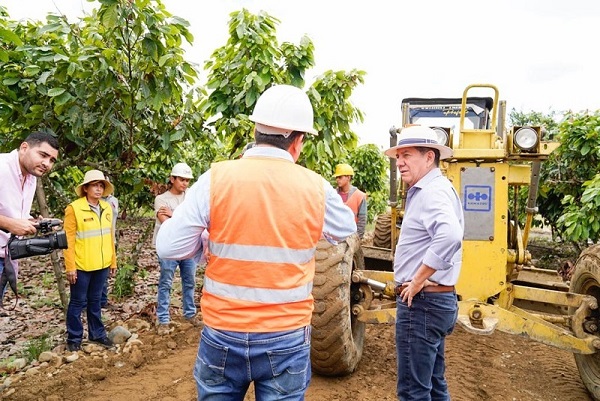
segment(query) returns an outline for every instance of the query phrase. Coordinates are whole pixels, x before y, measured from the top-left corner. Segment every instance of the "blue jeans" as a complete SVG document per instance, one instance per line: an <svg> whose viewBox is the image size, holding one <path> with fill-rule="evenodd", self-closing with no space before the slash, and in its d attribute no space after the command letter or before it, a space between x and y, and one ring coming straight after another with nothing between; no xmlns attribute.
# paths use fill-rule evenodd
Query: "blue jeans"
<svg viewBox="0 0 600 401"><path fill-rule="evenodd" d="M205 325L202 332L193 374L197 383L198 401L243 401L251 381L254 382L256 401L302 401L311 378L310 356L311 326L289 331L268 333L247 333L215 330Z"/></svg>
<svg viewBox="0 0 600 401"><path fill-rule="evenodd" d="M445 401L450 399L445 378L445 358L444 353L445 337L452 332L457 318L458 309L457 298L454 292L439 293L425 292L421 291L414 297L410 309L399 295L397 298L396 336L398 378L397 379L397 391L398 399L403 401L420 400L426 400Z"/></svg>
<svg viewBox="0 0 600 401"><path fill-rule="evenodd" d="M196 264L193 259L177 260L170 260L158 258L160 269L160 273L157 296L157 316L159 324L167 324L170 320L170 315L169 311L171 291L175 269L179 266L182 285L182 296L183 314L185 318L192 318L196 313L196 307L194 299L195 285Z"/></svg>
<svg viewBox="0 0 600 401"><path fill-rule="evenodd" d="M92 271L87 271L77 270L77 279L75 283L70 285L70 299L67 311L66 319L67 331L67 343L81 343L83 336L83 327L81 317L84 308L87 312L88 336L89 340L97 340L106 337L106 331L101 316L101 307L100 303L103 286L110 269L108 267L103 269Z"/></svg>

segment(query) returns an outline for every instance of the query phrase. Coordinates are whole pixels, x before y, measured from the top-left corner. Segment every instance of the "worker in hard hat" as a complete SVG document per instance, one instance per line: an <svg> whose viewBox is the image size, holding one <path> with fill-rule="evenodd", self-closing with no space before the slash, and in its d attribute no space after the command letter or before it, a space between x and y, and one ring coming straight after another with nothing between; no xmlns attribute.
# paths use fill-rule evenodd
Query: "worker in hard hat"
<svg viewBox="0 0 600 401"><path fill-rule="evenodd" d="M367 195L351 184L354 173L353 168L348 164L337 164L334 174L338 188L337 191L344 202L353 212L357 226L357 233L361 239L364 235L367 219Z"/></svg>
<svg viewBox="0 0 600 401"><path fill-rule="evenodd" d="M266 90L259 98L249 119L255 123L255 147L248 149L240 159L215 163L188 191L186 200L163 225L157 237L157 251L161 258L177 259L194 255L199 258L202 252L201 234L210 226L209 255L205 275L201 306L204 321L194 373L197 384L198 400L219 399L243 399L250 383L254 382L256 400L303 400L310 380L311 317L313 309L312 284L315 273L315 253L319 239L323 236L333 242L343 240L356 231L356 225L351 212L328 181L314 172L296 164L306 135L314 135L312 106L307 95L296 86L278 85Z"/></svg>
<svg viewBox="0 0 600 401"><path fill-rule="evenodd" d="M194 298L195 294L195 279L197 263L193 258L180 258L176 260L163 259L159 257L160 273L158 285L156 315L157 313L157 331L159 335L165 335L171 331L170 300L175 270L179 267L182 286L182 297L183 317L191 324L198 326L202 323L196 316L197 311ZM167 191L155 197L154 207L156 215L153 245L156 245L156 235L164 222L172 217L173 212L185 199L186 191L193 176L191 168L185 163L181 162L174 165L170 173Z"/></svg>

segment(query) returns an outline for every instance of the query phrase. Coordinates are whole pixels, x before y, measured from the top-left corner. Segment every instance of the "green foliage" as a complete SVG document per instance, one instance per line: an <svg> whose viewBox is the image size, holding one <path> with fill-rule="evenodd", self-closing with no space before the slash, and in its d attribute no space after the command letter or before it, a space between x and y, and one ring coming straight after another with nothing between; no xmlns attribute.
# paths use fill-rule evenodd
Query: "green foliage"
<svg viewBox="0 0 600 401"><path fill-rule="evenodd" d="M513 109L512 109L509 116L511 126L538 126L542 127L542 136L543 140L549 140L547 141L555 140L559 130L559 114L555 111L550 110L547 114L539 112L531 111L527 113Z"/></svg>
<svg viewBox="0 0 600 401"><path fill-rule="evenodd" d="M526 113L512 109L509 116L510 126L542 126L542 136L544 140L556 140L559 130L558 116L556 112L552 111L546 114L533 111ZM552 225L547 217L548 212L547 208L554 202L549 199L551 187L545 178L552 167L552 161L547 161L542 163L538 193L538 205L542 211L543 221L536 217L533 222L533 226L541 226L543 223ZM525 209L530 186L525 186L518 189L517 195L512 190L509 194L509 200L512 204L516 199L518 203L519 216L517 218L520 224L524 225L526 216ZM556 204L560 205L560 201Z"/></svg>
<svg viewBox="0 0 600 401"><path fill-rule="evenodd" d="M598 206L600 189L600 119L600 111L579 113L568 113L559 128L560 145L549 160L550 167L543 178L549 187L545 193L547 202L540 203L540 210L556 228L561 237L577 243L582 247L586 245L588 240L596 242L600 239L600 210Z"/></svg>
<svg viewBox="0 0 600 401"><path fill-rule="evenodd" d="M38 359L41 353L52 349L53 345L52 341L47 333L37 337L31 339L27 341L23 350L22 355L29 363L33 361Z"/></svg>
<svg viewBox="0 0 600 401"><path fill-rule="evenodd" d="M254 15L244 9L230 14L229 29L230 37L225 45L215 50L204 68L208 71L208 87L212 92L201 104L207 118L208 126L222 142L227 151L224 158L237 157L245 144L253 140L253 125L248 119L260 94L269 87L276 84L290 84L301 88L305 85L304 75L309 68L314 67L314 45L308 37L302 37L297 45L287 42L279 45L276 36L276 26L280 21L264 12ZM298 163L327 177L334 165L334 160L345 157L348 151L356 147L359 137L349 128L353 121L362 121L364 115L350 103L349 99L355 86L364 82L364 71L353 70L349 72L339 71L328 71L318 77L307 92L312 103L315 115L315 125L320 134L316 136L305 136L304 147Z"/></svg>
<svg viewBox="0 0 600 401"><path fill-rule="evenodd" d="M299 45L284 43L280 46L276 37L276 26L280 21L264 12L254 15L245 9L230 14L229 29L230 36L226 44L213 52L210 60L206 62L205 68L208 72L208 81L207 86L212 92L202 104L203 110L208 116L219 116L208 125L226 145L229 156L244 147L246 143L252 141L252 124L247 118L260 94L269 87L275 84L289 83L300 87L304 85L304 72L309 68L314 66L314 47L312 41L306 37L302 38Z"/></svg>
<svg viewBox="0 0 600 401"><path fill-rule="evenodd" d="M46 288L52 288L54 285L55 281L54 274L50 272L46 272L42 274L41 282L43 287Z"/></svg>
<svg viewBox="0 0 600 401"><path fill-rule="evenodd" d="M56 203L50 204L54 211L63 209L66 201L73 199L72 187L78 183L69 172L62 173L69 167L83 171L95 167L109 173L119 192L129 195L122 200L122 209L137 210L136 203L148 200L135 197L145 191L145 179L164 179L168 167L178 161L181 152L178 144L185 140L211 142L210 134L202 129L204 119L197 106L205 93L202 88L195 86L198 73L195 67L183 58L182 43L194 41L186 21L167 12L159 0L115 0L99 2L101 7L75 24L69 24L64 16L48 15L46 23L16 22L0 17L0 32L11 31L13 35L1 35L0 76L0 131L6 139L1 146L3 151L16 147L26 134L35 129L56 133L61 144L60 160L55 166L55 176L43 183L57 187L46 191L59 194ZM149 162L155 163L148 169Z"/></svg>
<svg viewBox="0 0 600 401"><path fill-rule="evenodd" d="M314 66L314 45L308 37L301 37L298 44L277 42L276 31L279 20L263 12L255 15L243 10L232 13L229 23L230 37L225 45L215 50L205 66L208 77L206 88L198 84L198 68L184 59L183 42L192 44L193 38L184 19L171 15L159 0L104 0L99 2L99 8L75 23L69 23L64 16L49 14L45 22L13 22L3 8L0 17L0 151L6 152L16 148L26 135L33 130L43 130L57 135L62 148L53 171L43 182L52 214L60 218L65 207L75 196L73 190L87 169L95 168L104 171L113 181L122 212L130 215L143 214L152 205L153 196L148 189L156 182L164 182L172 165L180 161L188 161L196 177L209 168L211 162L236 157L245 144L252 140L252 123L247 119L259 95L271 85L285 83L304 88L306 71ZM307 91L315 110L315 123L320 135L307 137L299 163L321 173L331 172L334 160L345 157L357 144L357 136L350 128L352 122L361 121L364 115L349 102L353 89L364 81L365 72L353 70L323 73Z"/></svg>
<svg viewBox="0 0 600 401"><path fill-rule="evenodd" d="M145 269L141 269L138 273L139 278L143 280L147 279L149 275L149 272Z"/></svg>
<svg viewBox="0 0 600 401"><path fill-rule="evenodd" d="M0 360L0 377L5 377L11 374L15 373L16 369L13 363L17 358L18 357L14 355L2 360ZM2 7L0 5L0 11Z"/></svg>
<svg viewBox="0 0 600 401"><path fill-rule="evenodd" d="M600 174L597 174L592 180L586 181L583 185L583 192L579 201L572 195L565 196L562 203L565 207L563 214L558 218L558 222L559 227L563 228L563 236L575 242L584 243L589 239L596 243L600 236L600 215L597 210L600 210Z"/></svg>
<svg viewBox="0 0 600 401"><path fill-rule="evenodd" d="M114 294L117 300L121 300L126 297L130 296L134 293L135 283L135 273L136 269L134 265L133 265L127 263L122 265L117 269L112 291L111 293Z"/></svg>
<svg viewBox="0 0 600 401"><path fill-rule="evenodd" d="M334 169L336 159L342 159L353 149L357 147L358 139L357 134L351 130L351 124L356 121L363 122L363 115L361 111L353 106L349 99L355 87L364 82L365 71L353 70L349 72L340 71L336 72L329 70L317 78L308 93L315 112L315 126L319 133L316 137L310 135L305 139L302 153L298 162L310 169L326 176Z"/></svg>
<svg viewBox="0 0 600 401"><path fill-rule="evenodd" d="M600 111L576 113L570 112L564 114L562 121L556 123L554 112L547 115L532 112L527 114L512 111L511 122L515 125L546 125L546 138L560 141L560 145L541 166L538 205L545 224L552 226L553 234L573 243L580 249L586 246L588 241L597 242L600 238ZM522 189L519 200L521 205L525 204L526 192Z"/></svg>
<svg viewBox="0 0 600 401"><path fill-rule="evenodd" d="M388 193L388 184L387 180L388 160L378 148L373 144L367 144L357 147L349 152L347 162L343 159L339 160L332 168L331 172L325 175L327 177L333 177L332 173L335 166L339 163L348 163L353 167L355 174L352 180L352 184L367 194L368 198L368 222L374 221L375 217L385 211L387 207ZM335 179L332 178L332 185L336 186Z"/></svg>

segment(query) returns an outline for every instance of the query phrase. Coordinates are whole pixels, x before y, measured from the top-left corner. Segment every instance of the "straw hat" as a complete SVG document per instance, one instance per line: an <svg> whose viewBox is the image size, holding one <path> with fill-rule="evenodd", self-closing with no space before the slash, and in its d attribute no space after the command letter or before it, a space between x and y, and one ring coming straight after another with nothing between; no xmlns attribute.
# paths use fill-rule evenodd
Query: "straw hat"
<svg viewBox="0 0 600 401"><path fill-rule="evenodd" d="M75 193L80 197L86 196L83 190L83 186L91 182L100 181L104 182L104 187L105 185L104 191L102 196L105 197L112 193L113 193L114 189L113 185L107 180L102 172L98 170L90 170L85 173L83 182L75 188Z"/></svg>

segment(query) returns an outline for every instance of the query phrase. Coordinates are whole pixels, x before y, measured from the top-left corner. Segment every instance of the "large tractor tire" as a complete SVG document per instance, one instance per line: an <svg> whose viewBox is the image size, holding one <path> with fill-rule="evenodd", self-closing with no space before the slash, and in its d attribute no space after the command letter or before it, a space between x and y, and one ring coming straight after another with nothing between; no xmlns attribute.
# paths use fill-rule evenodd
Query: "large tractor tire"
<svg viewBox="0 0 600 401"><path fill-rule="evenodd" d="M353 269L364 269L364 261L359 237L355 233L345 241L335 246L324 240L319 241L316 254L316 271L313 288L314 304L314 310L312 320L312 329L311 364L313 372L327 376L342 376L352 373L356 368L362 356L365 333L365 323L358 321L351 312L352 307L351 300L357 297L358 287L350 282Z"/></svg>
<svg viewBox="0 0 600 401"><path fill-rule="evenodd" d="M375 224L374 231L373 246L382 248L391 249L391 213L386 213L377 216Z"/></svg>
<svg viewBox="0 0 600 401"><path fill-rule="evenodd" d="M570 292L589 295L594 297L600 301L600 245L594 245L582 252L576 263L570 286ZM575 360L583 383L595 400L600 400L600 353L592 354L574 354ZM591 318L599 318L599 310L594 310Z"/></svg>

